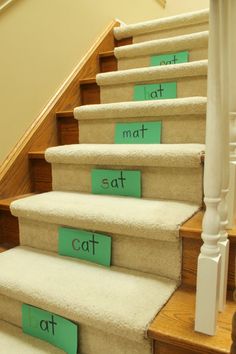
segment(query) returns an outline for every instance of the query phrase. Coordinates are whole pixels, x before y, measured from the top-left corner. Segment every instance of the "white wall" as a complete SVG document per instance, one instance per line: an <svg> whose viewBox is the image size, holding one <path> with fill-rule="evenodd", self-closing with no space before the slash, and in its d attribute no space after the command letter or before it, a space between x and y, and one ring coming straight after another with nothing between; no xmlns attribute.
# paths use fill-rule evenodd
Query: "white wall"
<svg viewBox="0 0 236 354"><path fill-rule="evenodd" d="M118 18L127 24L200 9L208 7L208 0L167 0L167 8L163 10L156 0L43 0L15 0L12 5L0 13L0 164L60 86L93 43L114 17Z"/></svg>

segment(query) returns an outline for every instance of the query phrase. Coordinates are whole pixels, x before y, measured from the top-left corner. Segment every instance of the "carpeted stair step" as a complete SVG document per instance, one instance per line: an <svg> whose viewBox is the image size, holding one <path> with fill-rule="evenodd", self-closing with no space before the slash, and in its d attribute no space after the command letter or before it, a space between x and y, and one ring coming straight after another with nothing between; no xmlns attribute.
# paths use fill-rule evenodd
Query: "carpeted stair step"
<svg viewBox="0 0 236 354"><path fill-rule="evenodd" d="M195 61L205 59L207 59L208 55L208 38L209 34L207 30L202 32L199 32L190 34L162 39L149 41L115 48L114 52L115 56L118 60L118 70L122 70L141 67L146 67L151 66L151 57L156 55L176 53L183 51L189 51L188 61ZM178 58L176 62L178 64ZM173 60L172 64L175 63Z"/></svg>
<svg viewBox="0 0 236 354"><path fill-rule="evenodd" d="M149 96L156 97L158 96L158 99L168 93L168 89L164 87L164 83L175 82L177 86L177 98L200 96L206 96L207 92L207 76L208 60L198 60L200 61L177 64L144 68L138 68L98 74L96 78L97 83L100 87L100 95L101 103L107 103L129 101L134 101L134 91L136 85L147 85L154 84L157 86L146 97L147 100ZM146 100L143 97L142 100Z"/></svg>
<svg viewBox="0 0 236 354"><path fill-rule="evenodd" d="M174 16L158 19L143 22L127 25L123 25L114 29L114 35L117 40L133 37L133 43L141 42L149 40L169 37L207 30L208 28L209 12L208 8L203 10Z"/></svg>
<svg viewBox="0 0 236 354"><path fill-rule="evenodd" d="M16 202L11 205L12 214L19 217L20 231L20 244L54 252L58 252L58 228L62 226L99 232L112 237L112 264L118 266L161 275L174 279L179 279L181 267L181 249L179 241L179 227L199 209L197 205L177 202L165 201L142 200L133 198L96 195L90 195L68 192L51 192Z"/></svg>
<svg viewBox="0 0 236 354"><path fill-rule="evenodd" d="M96 144L77 144L75 145L68 145L50 148L46 150L45 159L52 164L53 189L60 191L76 191L84 193L92 193L92 169L99 169L122 170L122 171L131 170L141 171L142 198L175 200L186 201L199 204L200 205L202 201L202 157L205 146L200 144Z"/></svg>
<svg viewBox="0 0 236 354"><path fill-rule="evenodd" d="M25 247L18 247L0 255L0 268L5 270L0 275L0 313L1 319L21 327L21 305L25 303L64 317L79 324L79 353L83 354L105 353L126 354L152 354L151 344L146 338L146 332L150 323L160 309L166 302L176 288L176 281L115 267L109 269L95 265L81 262L73 259L64 258L51 253L44 252Z"/></svg>
<svg viewBox="0 0 236 354"><path fill-rule="evenodd" d="M0 352L3 354L62 354L66 352L57 348L45 342L32 337L23 333L21 328L10 324L4 321L0 321Z"/></svg>
<svg viewBox="0 0 236 354"><path fill-rule="evenodd" d="M114 144L115 140L115 127L117 123L127 123L161 121L162 127L161 142L165 144L194 143L199 143L201 144L205 142L205 129L206 107L207 101L206 97L189 97L177 99L169 99L158 101L146 101L124 102L105 104L81 106L75 108L74 113L75 118L79 120L80 130L80 143Z"/></svg>

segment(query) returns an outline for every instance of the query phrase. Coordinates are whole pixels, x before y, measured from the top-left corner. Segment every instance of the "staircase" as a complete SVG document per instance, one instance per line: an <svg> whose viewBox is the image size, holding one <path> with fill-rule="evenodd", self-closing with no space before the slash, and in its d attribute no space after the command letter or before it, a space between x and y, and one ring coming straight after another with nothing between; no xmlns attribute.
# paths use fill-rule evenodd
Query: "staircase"
<svg viewBox="0 0 236 354"><path fill-rule="evenodd" d="M114 28L115 50L98 53L100 74L79 80L80 105L72 110L56 112L58 138L57 145L44 151L30 151L28 155L31 168L32 190L24 190L27 195L11 196L0 201L1 252L0 261L1 272L0 279L0 353L64 353L61 349L22 333L22 305L27 304L69 320L78 325L78 353L83 354L146 354L229 353L230 343L230 325L235 305L231 299L234 286L236 235L234 230L229 232L231 242L227 308L219 321L219 330L215 338L194 333L193 328L197 257L199 253L202 215L204 153L207 83L208 11L204 11L132 25ZM111 237L112 247L111 267L64 256L58 253L59 237L62 228L68 231L72 229L90 231L100 241L103 235ZM115 144L117 123L136 123L144 129L145 123L161 122L161 144L135 143ZM188 51L188 62L150 66L150 56L178 53ZM141 178L141 198L132 196L134 186L133 173L139 171ZM91 177L98 170L105 170L98 184L103 186L103 193L97 191ZM176 95L167 91L170 83L176 90ZM144 97L140 98L140 86L145 84ZM129 172L131 176L130 190L124 190L129 179ZM20 246L14 247L18 242L18 231L20 235ZM112 170L114 177L109 177L108 170ZM134 100L135 89L139 93ZM154 85L148 93L149 85Z"/></svg>

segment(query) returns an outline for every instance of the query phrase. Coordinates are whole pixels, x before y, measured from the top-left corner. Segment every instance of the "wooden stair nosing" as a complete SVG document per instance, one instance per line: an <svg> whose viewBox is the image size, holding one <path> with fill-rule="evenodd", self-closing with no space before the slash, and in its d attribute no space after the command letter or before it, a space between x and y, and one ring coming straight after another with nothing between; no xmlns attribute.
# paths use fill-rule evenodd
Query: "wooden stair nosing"
<svg viewBox="0 0 236 354"><path fill-rule="evenodd" d="M96 84L96 78L92 77L94 78L89 78L81 79L79 82L80 85L85 85Z"/></svg>
<svg viewBox="0 0 236 354"><path fill-rule="evenodd" d="M164 307L159 313L151 324L148 330L148 336L158 342L165 343L170 350L173 345L184 349L184 352L191 354L197 352L204 354L224 354L229 353L229 349L231 344L231 323L233 314L235 310L235 302L231 301L227 301L225 312L219 313L217 332L215 336L210 336L195 332L194 329L195 305L195 290L185 287L180 287L172 296ZM171 353L171 350L164 353ZM154 353L158 354L159 350Z"/></svg>
<svg viewBox="0 0 236 354"><path fill-rule="evenodd" d="M198 212L191 218L182 225L180 229L180 236L183 238L189 238L197 240L199 240L201 236L202 230L202 222L204 214L203 210ZM228 229L228 235L230 242L235 243L236 243L236 227L232 228L234 229Z"/></svg>
<svg viewBox="0 0 236 354"><path fill-rule="evenodd" d="M27 193L29 194L25 194L12 197L3 199L0 200L0 210L4 211L8 211L10 210L10 206L11 202L15 201L16 200L24 198L30 196L35 195L35 193Z"/></svg>
<svg viewBox="0 0 236 354"><path fill-rule="evenodd" d="M74 118L74 114L72 110L68 110L70 111L62 111L56 112L56 117L59 118L66 118L66 117L70 118Z"/></svg>

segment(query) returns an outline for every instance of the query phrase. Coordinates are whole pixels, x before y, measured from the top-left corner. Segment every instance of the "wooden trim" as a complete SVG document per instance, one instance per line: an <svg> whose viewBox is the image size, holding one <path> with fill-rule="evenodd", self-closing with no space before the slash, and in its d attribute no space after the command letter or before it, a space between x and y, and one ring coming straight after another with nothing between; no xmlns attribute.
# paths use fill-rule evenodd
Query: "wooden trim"
<svg viewBox="0 0 236 354"><path fill-rule="evenodd" d="M204 212L200 211L197 213L180 227L180 236L183 238L191 238L197 240L201 239L202 227L202 223ZM227 229L228 233L229 239L231 243L236 243L236 228L232 228L234 229Z"/></svg>
<svg viewBox="0 0 236 354"><path fill-rule="evenodd" d="M28 152L31 150L44 150L48 147L58 145L56 122L55 116L57 111L67 110L71 110L80 104L79 81L88 77L94 77L97 73L97 57L100 52L109 51L114 48L113 28L121 24L117 21L112 21L103 33L97 40L85 56L76 67L68 78L45 108L34 122L3 163L0 168L0 197L5 198L19 194L24 194L32 191L32 187L30 179L30 168L28 160Z"/></svg>
<svg viewBox="0 0 236 354"><path fill-rule="evenodd" d="M235 310L235 302L231 301L228 301L224 312L220 313L218 317L218 326L216 336L208 336L194 331L195 301L196 295L194 291L190 289L182 287L176 291L165 306L159 313L150 326L148 332L149 337L157 341L157 345L160 342L179 347L184 349L182 353L193 353L198 352L204 354L224 354L229 353L231 344L231 327L232 317ZM166 351L165 353L175 353L172 351Z"/></svg>
<svg viewBox="0 0 236 354"><path fill-rule="evenodd" d="M10 205L13 201L27 197L34 195L34 193L30 193L28 194L15 196L13 197L0 200L0 210L7 211L11 210L10 209Z"/></svg>
<svg viewBox="0 0 236 354"><path fill-rule="evenodd" d="M1 0L0 3L0 12L7 8L8 6L12 4L15 0Z"/></svg>
<svg viewBox="0 0 236 354"><path fill-rule="evenodd" d="M56 117L70 117L74 118L74 116L73 111L60 111L62 112L57 112L56 115Z"/></svg>

